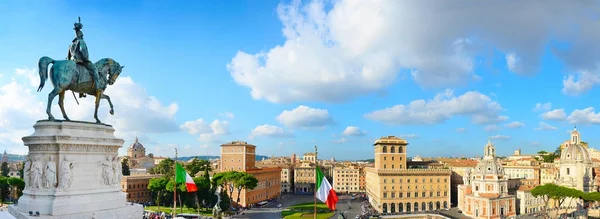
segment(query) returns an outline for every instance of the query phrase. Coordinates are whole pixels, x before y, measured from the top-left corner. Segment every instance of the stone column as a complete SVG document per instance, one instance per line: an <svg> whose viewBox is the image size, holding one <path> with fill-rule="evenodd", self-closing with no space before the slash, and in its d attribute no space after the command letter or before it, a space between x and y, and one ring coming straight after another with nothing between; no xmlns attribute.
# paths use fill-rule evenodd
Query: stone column
<svg viewBox="0 0 600 219"><path fill-rule="evenodd" d="M127 204L125 194L121 190L121 164L118 158L118 149L123 146L124 141L114 136L115 129L110 125L81 122L51 121L43 120L37 122L34 126L35 132L29 136L23 137L24 145L30 148L24 170L25 188L17 206L11 207L10 212L18 218L28 218L30 212L39 212L42 218L140 218L143 210L142 206Z"/></svg>

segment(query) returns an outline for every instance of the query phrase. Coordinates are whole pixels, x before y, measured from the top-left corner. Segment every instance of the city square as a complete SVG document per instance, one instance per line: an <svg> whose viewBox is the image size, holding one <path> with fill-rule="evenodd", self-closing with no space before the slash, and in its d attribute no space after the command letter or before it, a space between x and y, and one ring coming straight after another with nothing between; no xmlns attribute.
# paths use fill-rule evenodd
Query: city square
<svg viewBox="0 0 600 219"><path fill-rule="evenodd" d="M600 2L580 1L508 2L313 0L215 1L190 2L134 1L83 2L60 0L56 1L2 1L0 9L0 218L88 219L97 218L189 219L202 218L366 219L375 218L459 219L600 218L600 138L593 134L600 131L600 113L595 112L600 82L600 42Z"/></svg>

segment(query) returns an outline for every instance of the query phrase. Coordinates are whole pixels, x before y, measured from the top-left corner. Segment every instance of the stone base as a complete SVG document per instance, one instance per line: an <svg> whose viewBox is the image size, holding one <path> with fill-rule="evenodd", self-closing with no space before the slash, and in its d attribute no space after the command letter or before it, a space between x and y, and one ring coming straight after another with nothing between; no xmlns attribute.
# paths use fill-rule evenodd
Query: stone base
<svg viewBox="0 0 600 219"><path fill-rule="evenodd" d="M16 219L137 219L142 218L143 214L143 206L138 204L132 205L127 205L120 208L91 212L85 212L73 214L64 215L56 216L45 215L35 216L30 216L28 212L20 212L17 208L17 206L11 205L8 210Z"/></svg>
<svg viewBox="0 0 600 219"><path fill-rule="evenodd" d="M133 206L126 204L126 194L121 191L121 163L118 158L118 149L123 145L123 140L114 136L115 129L111 125L82 122L64 121L42 121L37 122L34 126L34 133L23 138L24 145L30 148L24 170L25 189L16 206L11 211L18 218L29 218L29 211L39 212L42 218L124 218L132 212ZM134 218L140 218L143 210L140 206L136 214Z"/></svg>

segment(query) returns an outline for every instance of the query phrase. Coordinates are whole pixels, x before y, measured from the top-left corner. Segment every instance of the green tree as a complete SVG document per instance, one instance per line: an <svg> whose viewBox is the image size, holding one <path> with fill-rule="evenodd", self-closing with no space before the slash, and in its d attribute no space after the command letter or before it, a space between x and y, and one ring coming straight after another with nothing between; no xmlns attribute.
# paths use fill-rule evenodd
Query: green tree
<svg viewBox="0 0 600 219"><path fill-rule="evenodd" d="M19 171L19 175L21 179L24 179L24 173L25 165L25 161L23 161L20 166Z"/></svg>
<svg viewBox="0 0 600 219"><path fill-rule="evenodd" d="M197 173L201 171L203 171L208 168L210 172L210 163L208 160L200 159L196 158L194 158L189 162L185 165L185 169L188 171L191 176L196 176Z"/></svg>
<svg viewBox="0 0 600 219"><path fill-rule="evenodd" d="M549 153L543 150L538 152L537 153L537 154L544 155L544 154L548 154Z"/></svg>
<svg viewBox="0 0 600 219"><path fill-rule="evenodd" d="M156 193L156 202L158 210L160 211L161 199L160 199L162 194L165 192L168 181L166 178L161 177L159 178L154 178L149 180L148 189L153 192Z"/></svg>
<svg viewBox="0 0 600 219"><path fill-rule="evenodd" d="M8 178L9 177L1 176L0 177L0 203L4 203L7 197L9 191Z"/></svg>
<svg viewBox="0 0 600 219"><path fill-rule="evenodd" d="M2 162L1 166L0 164L1 174L3 176L8 177L10 170L8 166L8 163L6 162Z"/></svg>
<svg viewBox="0 0 600 219"><path fill-rule="evenodd" d="M154 170L153 172L156 174L162 174L163 176L164 177L169 179L174 177L175 173L174 168L175 161L169 158L167 158L163 160L157 165L153 168Z"/></svg>
<svg viewBox="0 0 600 219"><path fill-rule="evenodd" d="M553 190L557 190L560 187L556 185L551 183L547 183L549 184L540 185L531 190L531 194L535 197L542 197L542 198L544 202L544 212L547 216L548 213L547 210L548 206L548 203L551 198L551 194Z"/></svg>
<svg viewBox="0 0 600 219"><path fill-rule="evenodd" d="M14 200L18 200L18 199L22 194L22 190L24 189L25 185L25 183L23 179L15 177L11 177L7 179L7 183L15 192L13 195Z"/></svg>
<svg viewBox="0 0 600 219"><path fill-rule="evenodd" d="M560 145L556 148L555 153L556 155L560 157L561 153L561 145Z"/></svg>
<svg viewBox="0 0 600 219"><path fill-rule="evenodd" d="M237 178L235 181L235 185L238 192L237 196L236 203L240 204L240 197L241 191L242 189L251 190L257 187L258 183L258 181L253 175L243 172L241 172L237 174Z"/></svg>
<svg viewBox="0 0 600 219"><path fill-rule="evenodd" d="M180 213L182 213L183 202L182 199L182 193L187 192L187 189L185 183L179 183L179 185L177 185L173 179L170 179L166 185L165 189L169 192L173 193L175 188L176 187L177 187L177 191L176 198L178 199L177 201L179 204L180 209Z"/></svg>
<svg viewBox="0 0 600 219"><path fill-rule="evenodd" d="M211 183L209 179L204 177L196 177L194 178L193 179L195 184L198 189L196 193L196 197L201 200L202 200L204 204L203 206L210 205L211 202L210 202L212 198L210 193L211 189ZM201 208L199 200L195 200L197 201L196 205L200 208Z"/></svg>
<svg viewBox="0 0 600 219"><path fill-rule="evenodd" d="M128 159L126 158L125 157L122 161L122 175L125 176L129 176L130 174L130 170L128 162Z"/></svg>

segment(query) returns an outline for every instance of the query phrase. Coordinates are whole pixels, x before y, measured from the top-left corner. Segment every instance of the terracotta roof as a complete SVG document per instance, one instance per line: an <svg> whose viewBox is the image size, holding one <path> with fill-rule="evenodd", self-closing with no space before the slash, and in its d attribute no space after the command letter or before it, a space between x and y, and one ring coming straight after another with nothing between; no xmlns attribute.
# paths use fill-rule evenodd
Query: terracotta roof
<svg viewBox="0 0 600 219"><path fill-rule="evenodd" d="M479 194L480 197L489 198L495 198L499 197L499 194L493 193L489 194Z"/></svg>
<svg viewBox="0 0 600 219"><path fill-rule="evenodd" d="M447 166L456 167L475 167L478 163L478 161L472 160L468 160L458 159L453 161L447 162L445 162Z"/></svg>
<svg viewBox="0 0 600 219"><path fill-rule="evenodd" d="M600 159L594 158L592 158L592 162L600 162Z"/></svg>
<svg viewBox="0 0 600 219"><path fill-rule="evenodd" d="M521 185L518 189L518 191L529 191L533 189L534 187L535 189L535 186L527 185Z"/></svg>

